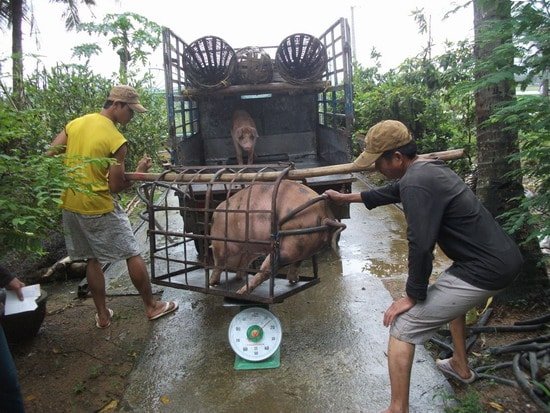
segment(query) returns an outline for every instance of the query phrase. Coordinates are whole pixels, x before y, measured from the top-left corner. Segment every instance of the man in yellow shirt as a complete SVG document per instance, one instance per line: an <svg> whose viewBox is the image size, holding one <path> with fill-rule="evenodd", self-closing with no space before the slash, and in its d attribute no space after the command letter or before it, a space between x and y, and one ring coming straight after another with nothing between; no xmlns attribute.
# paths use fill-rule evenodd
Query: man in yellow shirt
<svg viewBox="0 0 550 413"><path fill-rule="evenodd" d="M47 153L51 155L65 152L67 165L72 166L81 165L78 179L92 191L93 193L67 190L62 194L63 225L67 250L71 260L87 260L86 276L96 309L95 321L98 328L110 327L113 311L106 306L105 280L101 264L126 259L130 278L141 296L145 305L146 315L150 321L159 318L177 309L179 303L158 301L154 299L147 269L144 261L139 252L139 248L127 215L113 198L112 193L117 193L131 186L132 182L126 179L124 162L127 152L127 141L117 128L115 124L125 125L131 121L135 112L142 113L147 111L140 103L138 94L131 86L120 85L112 88L108 97L100 113L92 113L73 120L54 139ZM136 172L147 172L151 165L151 158L144 156L138 163ZM82 162L86 159L104 159L113 158L114 162Z"/></svg>

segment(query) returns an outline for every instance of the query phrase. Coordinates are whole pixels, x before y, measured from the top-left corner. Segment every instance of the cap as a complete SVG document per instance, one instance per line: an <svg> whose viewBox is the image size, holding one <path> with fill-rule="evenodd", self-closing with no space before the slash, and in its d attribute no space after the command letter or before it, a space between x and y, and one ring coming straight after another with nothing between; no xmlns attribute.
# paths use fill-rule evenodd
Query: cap
<svg viewBox="0 0 550 413"><path fill-rule="evenodd" d="M140 103L138 94L134 88L130 86L126 85L117 85L112 88L107 99L116 102L122 102L127 103L132 110L139 113L142 113L148 111Z"/></svg>
<svg viewBox="0 0 550 413"><path fill-rule="evenodd" d="M357 158L353 163L357 166L366 168L376 161L385 151L398 148L412 141L412 135L406 126L401 122L394 120L384 120L371 127L367 133L365 140L365 149Z"/></svg>

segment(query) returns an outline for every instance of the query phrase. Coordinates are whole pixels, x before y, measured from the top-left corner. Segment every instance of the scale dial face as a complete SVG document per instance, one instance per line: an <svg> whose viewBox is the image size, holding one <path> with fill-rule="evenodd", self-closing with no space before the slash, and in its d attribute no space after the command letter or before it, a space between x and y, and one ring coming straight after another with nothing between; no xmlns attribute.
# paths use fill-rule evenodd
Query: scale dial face
<svg viewBox="0 0 550 413"><path fill-rule="evenodd" d="M230 344L234 352L243 359L250 361L261 361L267 359L275 353L281 343L282 335L282 331L280 322L276 316L268 310L260 307L249 307L239 312L232 320L229 327L228 335Z"/></svg>

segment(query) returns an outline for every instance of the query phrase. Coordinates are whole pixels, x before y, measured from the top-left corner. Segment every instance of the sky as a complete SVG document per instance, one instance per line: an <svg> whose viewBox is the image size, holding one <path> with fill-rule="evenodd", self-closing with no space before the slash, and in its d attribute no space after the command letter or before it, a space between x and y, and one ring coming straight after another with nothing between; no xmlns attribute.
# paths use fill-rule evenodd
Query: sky
<svg viewBox="0 0 550 413"><path fill-rule="evenodd" d="M235 0L229 1L207 0L96 0L96 6L90 9L83 5L79 7L82 22L101 22L105 14L130 12L137 13L162 26L168 27L185 42L190 43L202 36L211 35L220 37L235 49L247 46L276 46L287 36L294 33L307 33L315 36L321 34L340 17L347 18L355 41L355 56L357 61L365 67L372 66L374 62L370 58L371 51L374 47L382 56L380 60L384 71L396 67L407 58L416 56L428 42L427 35L421 35L411 13L414 9L422 9L431 22L432 39L435 45L433 55L443 52L445 40L455 41L473 37L473 14L471 6L444 20L445 13L455 8L456 2L443 0L346 0ZM59 62L79 63L72 55L72 47L79 44L99 41L83 33L65 32L62 16L63 7L47 0L27 0L34 12L33 36L30 27L26 26L23 46L27 71L42 66L49 67ZM103 39L100 43L104 53L91 61L93 70L107 76L118 69L118 57ZM11 61L7 60L10 54L11 36L9 31L4 31L0 48L0 59L3 75L11 70ZM160 77L162 73L162 51L160 47L151 55L150 72Z"/></svg>

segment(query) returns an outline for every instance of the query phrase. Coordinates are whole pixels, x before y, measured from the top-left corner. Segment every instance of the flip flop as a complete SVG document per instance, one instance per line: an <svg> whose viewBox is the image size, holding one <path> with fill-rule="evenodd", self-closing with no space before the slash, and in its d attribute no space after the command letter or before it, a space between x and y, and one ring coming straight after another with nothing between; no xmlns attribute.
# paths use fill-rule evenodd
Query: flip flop
<svg viewBox="0 0 550 413"><path fill-rule="evenodd" d="M108 310L110 317L108 324L104 326L101 326L99 323L99 317L97 313L95 315L96 327L100 329L104 329L110 327L111 323L111 320L114 314L113 310L112 309L108 309Z"/></svg>
<svg viewBox="0 0 550 413"><path fill-rule="evenodd" d="M441 372L445 375L453 378L465 384L469 384L475 381L477 377L474 371L470 369L470 377L467 379L462 378L453 368L450 363L450 358L441 360L439 359L436 360L436 365Z"/></svg>
<svg viewBox="0 0 550 413"><path fill-rule="evenodd" d="M148 318L150 319L148 320L152 321L162 317L178 309L179 306L177 301L167 301L162 311L156 315Z"/></svg>

